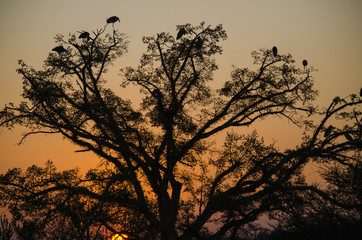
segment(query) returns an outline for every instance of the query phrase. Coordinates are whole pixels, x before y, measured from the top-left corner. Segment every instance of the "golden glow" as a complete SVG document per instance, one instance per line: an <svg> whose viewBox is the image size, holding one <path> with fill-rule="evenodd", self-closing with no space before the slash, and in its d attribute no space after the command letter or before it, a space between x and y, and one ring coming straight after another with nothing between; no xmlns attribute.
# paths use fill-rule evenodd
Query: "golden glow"
<svg viewBox="0 0 362 240"><path fill-rule="evenodd" d="M120 234L115 234L112 238L112 240L121 240L128 239L128 235L124 234L118 235Z"/></svg>

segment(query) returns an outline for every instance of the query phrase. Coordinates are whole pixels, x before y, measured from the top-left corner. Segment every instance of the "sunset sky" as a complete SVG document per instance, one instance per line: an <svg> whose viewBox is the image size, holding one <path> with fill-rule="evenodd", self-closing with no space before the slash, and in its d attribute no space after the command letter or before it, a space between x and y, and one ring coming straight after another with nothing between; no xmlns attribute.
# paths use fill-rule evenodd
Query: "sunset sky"
<svg viewBox="0 0 362 240"><path fill-rule="evenodd" d="M253 68L250 52L262 48L270 48L274 45L278 47L280 53L291 53L299 65L306 58L310 64L319 70L314 75L316 82L315 87L321 92L316 103L320 106L325 106L336 96L345 96L351 93L358 93L362 83L362 0L276 0L272 1L268 0L189 0L185 1L159 0L116 0L97 1L93 0L62 1L40 0L0 0L0 109L10 102L18 103L21 101L22 79L16 72L18 59L22 59L28 64L39 69L54 45L54 37L58 32L65 35L84 30L89 31L103 27L107 18L114 15L118 16L121 22L114 25L122 32L126 33L130 42L128 54L114 64L107 83L127 98L132 98L136 108L140 98L139 91L125 91L118 86L121 81L118 70L126 66L136 66L141 55L145 48L141 41L142 36L154 35L159 32L169 32L176 35L176 25L187 23L196 25L203 21L213 26L222 23L230 38L222 44L224 51L223 55L217 57L219 69L212 84L215 88L221 87L224 81L228 80L232 66ZM76 148L59 136L36 136L28 138L21 146L16 145L25 129L17 128L12 131L0 129L0 173L4 173L8 168L17 167L25 168L35 163L42 165L48 160L52 160L60 170L77 167L84 169L96 166L97 159L89 153L75 153ZM276 141L281 148L292 147L300 142L301 131L286 121L277 119L264 123L259 123L250 130L257 129L267 142Z"/></svg>

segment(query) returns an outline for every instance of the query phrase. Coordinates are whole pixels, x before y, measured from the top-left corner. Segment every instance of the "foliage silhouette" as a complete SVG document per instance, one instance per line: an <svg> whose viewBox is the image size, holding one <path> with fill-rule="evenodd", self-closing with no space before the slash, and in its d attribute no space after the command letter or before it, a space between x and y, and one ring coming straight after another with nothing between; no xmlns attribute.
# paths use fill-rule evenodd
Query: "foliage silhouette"
<svg viewBox="0 0 362 240"><path fill-rule="evenodd" d="M361 150L351 153L350 158L340 158L330 159L328 162L324 161L320 171L325 183L324 192L333 198L324 197L313 192L301 192L290 197L284 210L271 214L271 217L277 220L277 227L264 239L361 239L362 235L362 199L361 178L362 180ZM361 127L361 122L356 119L358 126ZM345 139L351 141L356 141L351 137Z"/></svg>
<svg viewBox="0 0 362 240"><path fill-rule="evenodd" d="M32 134L59 134L81 147L81 151L91 151L100 157L107 165L106 169L91 170L84 178L72 172L41 174L35 179L30 179L10 171L0 178L5 201L14 203L15 196L22 198L24 205L36 205L29 199L39 198L42 202L49 195L57 195L60 199L53 205L47 202L39 203L50 211L59 208L63 198L74 197L75 201L68 209L78 204L105 205L107 210L97 214L102 220L94 220L98 224L116 232L124 233L114 225L113 218L108 219L109 212L123 210L141 222L142 229L125 229L127 234L141 238L180 239L220 239L236 232L263 214L283 209L285 201L284 194L298 192L314 192L330 200L338 201L327 192L305 183L302 172L304 166L311 160L326 161L351 158L349 152L361 149L361 127L354 119L362 114L355 109L362 104L362 99L354 94L346 98L336 98L327 109L320 110L312 105L318 92L313 88L312 68L304 64L303 69L296 66L291 54L274 54L270 48L252 52L256 70L235 67L230 78L221 89L213 90L209 84L217 67L214 56L223 52L219 42L228 38L221 24L215 27L207 26L203 23L197 26L187 24L177 26L178 37L163 32L153 36L142 38L148 49L141 58L139 67L123 67L123 87L133 84L138 86L143 97L141 107L136 110L129 100L124 99L105 86L104 75L115 60L127 51L126 36L115 29L113 22L111 30L108 23L104 28L94 31L88 39L80 39L74 34L66 40L60 34L56 38L56 44L65 50L50 53L42 70L36 70L21 61L18 71L24 79L24 101L17 106L10 104L0 112L0 126L12 128L16 125L26 125L29 129L20 142ZM307 130L303 143L294 149L281 151L273 145L266 145L256 133L245 135L233 133L271 116L282 117ZM347 125L343 128L335 127L328 137L323 136L326 126L336 115ZM215 150L212 140L219 133L228 132L223 148ZM207 230L208 224L216 222L219 227L214 233ZM320 117L317 123L310 122L311 115ZM352 142L343 136L347 133L353 138Z"/></svg>
<svg viewBox="0 0 362 240"><path fill-rule="evenodd" d="M314 194L304 194L298 198L294 197L294 202L292 201L288 203L286 209L278 214L273 214L278 223L271 233L267 235L264 239L349 239L361 239L362 235L362 221L360 209L360 202L357 204L350 201L354 197L353 194L346 195L345 190L341 189L338 194L344 193L343 199L339 199L338 205L326 200ZM352 185L346 184L350 189ZM334 189L332 192L337 193Z"/></svg>
<svg viewBox="0 0 362 240"><path fill-rule="evenodd" d="M12 237L14 233L14 231L6 215L4 214L0 216L0 239L5 240L10 240Z"/></svg>

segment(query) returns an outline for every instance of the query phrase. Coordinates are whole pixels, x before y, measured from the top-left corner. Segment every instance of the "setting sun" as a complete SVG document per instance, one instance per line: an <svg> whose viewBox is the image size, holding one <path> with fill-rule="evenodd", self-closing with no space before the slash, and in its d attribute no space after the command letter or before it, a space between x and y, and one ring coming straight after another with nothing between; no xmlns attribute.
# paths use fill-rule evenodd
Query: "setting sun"
<svg viewBox="0 0 362 240"><path fill-rule="evenodd" d="M120 234L122 235L116 234L112 237L112 240L121 240L128 239L128 236L125 234Z"/></svg>

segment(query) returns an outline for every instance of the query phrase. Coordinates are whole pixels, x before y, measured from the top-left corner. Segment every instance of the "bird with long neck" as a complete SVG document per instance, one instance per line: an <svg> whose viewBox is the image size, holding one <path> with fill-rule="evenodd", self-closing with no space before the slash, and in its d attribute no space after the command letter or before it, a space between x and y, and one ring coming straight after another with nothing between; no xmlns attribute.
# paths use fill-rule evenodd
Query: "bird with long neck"
<svg viewBox="0 0 362 240"><path fill-rule="evenodd" d="M113 17L109 17L106 21L106 25L105 28L108 24L112 24L113 31L115 31L114 28L114 23L118 22L116 21L120 22L120 19L116 16L111 16Z"/></svg>

